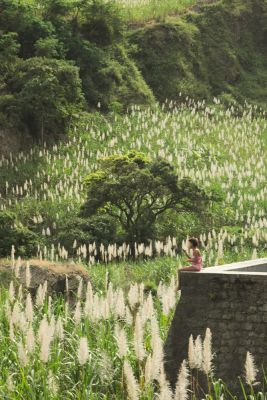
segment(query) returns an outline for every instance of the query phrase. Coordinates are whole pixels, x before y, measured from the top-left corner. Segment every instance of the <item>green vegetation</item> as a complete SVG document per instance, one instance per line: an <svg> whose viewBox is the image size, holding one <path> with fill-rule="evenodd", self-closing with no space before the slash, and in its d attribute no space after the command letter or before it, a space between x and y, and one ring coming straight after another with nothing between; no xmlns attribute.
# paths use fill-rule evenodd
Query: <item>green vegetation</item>
<svg viewBox="0 0 267 400"><path fill-rule="evenodd" d="M14 0L0 0L0 13L0 129L13 129L25 131L40 141L52 139L66 133L72 121L76 118L78 113L85 109L96 109L99 103L103 111L111 109L121 111L133 103L149 103L154 101L153 95L133 62L129 57L124 24L116 6L99 0L83 2L69 1L44 1L18 2Z"/></svg>
<svg viewBox="0 0 267 400"><path fill-rule="evenodd" d="M163 0L165 1L157 0L115 0L116 4L122 8L122 13L123 17L128 23L133 24L143 23L148 21L155 20L159 22L164 20L167 16L175 14L179 14L188 10L188 8L197 4L199 2L196 0Z"/></svg>
<svg viewBox="0 0 267 400"><path fill-rule="evenodd" d="M10 131L24 132L37 140L50 142L66 133L83 111L94 111L100 107L102 112L112 111L122 113L133 104L152 104L157 100L164 103L165 99L180 100L189 97L211 101L215 95L228 105L247 100L265 107L267 98L265 85L267 60L266 35L266 2L262 0L247 0L242 3L238 0L204 1L148 1L138 5L128 2L123 8L121 3L99 0L76 1L54 0L41 1L37 0L19 2L15 0L0 0L0 130L7 136ZM142 14L143 23L129 23L129 18L138 21ZM187 12L179 14L187 7ZM128 11L134 15L127 17ZM147 25L146 19L152 19Z"/></svg>
<svg viewBox="0 0 267 400"><path fill-rule="evenodd" d="M121 198L128 202L132 189L126 190L123 181L128 189L128 175L136 171L137 176L143 177L142 173L149 174L149 167L142 171L130 164L130 170L120 168L106 178L103 165L109 164L110 169L128 158L123 154L139 152L145 154L145 161L151 159L153 165L170 167L170 176L177 176L180 183L189 178L193 185L210 196L217 197L204 207L198 200L198 189L188 192L183 201L187 202L182 209L168 209L149 225L142 223L132 229L145 230L136 241L135 252L138 259L148 258L157 255L175 256L181 249L182 240L188 235L200 236L205 265L211 265L237 259L241 260L266 254L266 145L266 124L265 113L250 106L225 109L216 98L213 106L191 100L183 104L173 102L142 109L136 106L124 116L113 114L106 116L96 113L84 115L69 136L68 140L50 148L33 148L30 152L2 160L0 164L0 214L12 212L17 223L37 235L39 245L38 256L64 259L69 257L84 260L89 264L127 259L130 253L129 244L129 230L108 213L107 200L113 204L112 212L117 212L117 207ZM152 176L146 175L141 187L135 185L135 197L144 189L149 189L153 182ZM157 191L160 197L165 188L159 174ZM81 207L85 204L90 205L90 214L81 215ZM2 257L11 252L10 242L6 243ZM145 200L140 206L149 213ZM89 174L92 189L85 183ZM92 204L95 194L101 203ZM10 237L10 227L7 232L3 231L1 235ZM17 255L21 254L14 238ZM111 190L116 184L116 191Z"/></svg>
<svg viewBox="0 0 267 400"><path fill-rule="evenodd" d="M134 399L153 400L157 398L186 400L190 389L193 400L203 397L204 389L200 386L198 380L206 378L208 382L207 400L235 399L228 389L226 384L216 378L212 370L216 366L212 346L212 334L208 328L203 339L200 335L195 341L192 335L189 340L188 360L183 362L177 378L177 384L173 393L166 379L164 371L164 344L177 299L177 284L174 278L164 285L161 281L151 292L142 284L131 284L126 291L113 286L106 274L104 280L102 277L94 289L89 281L86 286L81 280L77 293L76 302L69 304L67 289L65 298L58 296L48 296L46 284L40 285L37 296L33 299L26 287L19 286L14 275L8 290L1 288L0 303L1 344L0 348L1 362L0 392L1 398L13 400L21 399L66 400ZM247 353L245 367L245 379L240 381L243 395L238 394L238 399L251 400L264 399L266 380L260 385L254 386L257 376L257 369L252 355ZM28 285L31 281L30 270L27 275Z"/></svg>
<svg viewBox="0 0 267 400"><path fill-rule="evenodd" d="M266 108L267 96L266 87L262 85L266 80L267 63L266 16L266 2L249 0L242 2L224 0L201 6L201 12L189 13L182 17L167 18L165 23L148 25L130 34L130 42L137 46L134 58L146 81L160 101L188 96L201 99L205 98L210 100L214 95L219 97L225 102L229 104L235 101L242 102L249 100L261 105Z"/></svg>
<svg viewBox="0 0 267 400"><path fill-rule="evenodd" d="M163 372L163 346L178 297L176 277L177 268L187 262L180 255L183 240L189 235L199 236L204 266L267 256L267 205L266 200L267 152L266 93L267 63L267 6L265 0L221 0L209 2L158 0L136 1L68 0L0 0L0 139L7 137L12 130L30 135L40 143L20 153L0 157L0 257L12 257L12 262L20 264L15 258L36 256L43 259L80 261L85 264L91 278L85 291L81 282L75 305L59 296L48 297L45 282L34 299L14 280L7 291L12 271L1 271L0 312L1 337L0 356L1 360L0 397L4 399L77 400L172 399L173 395ZM211 358L198 361L198 374L205 374L210 385L206 400L235 399L224 384L213 376L210 336L207 331L205 347ZM265 399L265 392L257 394L253 386L256 376L252 356L247 354L247 385L242 383L244 399ZM183 364L176 389L176 398L182 399L189 385L187 365Z"/></svg>
<svg viewBox="0 0 267 400"><path fill-rule="evenodd" d="M188 212L199 214L207 209L213 198L209 196L189 179L185 178L179 181L174 169L169 163L162 161L152 161L143 154L132 151L124 155L111 156L102 160L101 169L90 174L86 179L86 184L88 189L87 198L81 213L84 218L96 215L106 215L110 217L114 225L118 224L120 235L130 247L131 256L135 257L135 243L146 243L150 240L157 239L156 226L160 216L164 215L169 210L182 214Z"/></svg>

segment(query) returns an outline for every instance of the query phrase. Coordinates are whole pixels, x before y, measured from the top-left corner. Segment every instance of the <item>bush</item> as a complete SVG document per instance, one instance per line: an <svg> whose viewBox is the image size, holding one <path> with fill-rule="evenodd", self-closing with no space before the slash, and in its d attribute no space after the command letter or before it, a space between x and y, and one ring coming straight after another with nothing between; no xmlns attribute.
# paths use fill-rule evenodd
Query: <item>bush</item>
<svg viewBox="0 0 267 400"><path fill-rule="evenodd" d="M40 244L40 240L38 236L33 232L26 227L20 224L17 220L15 214L9 211L0 211L0 258L10 256L12 247L13 244L15 246L16 256L20 256L22 257L27 256L29 257L37 254L38 244Z"/></svg>

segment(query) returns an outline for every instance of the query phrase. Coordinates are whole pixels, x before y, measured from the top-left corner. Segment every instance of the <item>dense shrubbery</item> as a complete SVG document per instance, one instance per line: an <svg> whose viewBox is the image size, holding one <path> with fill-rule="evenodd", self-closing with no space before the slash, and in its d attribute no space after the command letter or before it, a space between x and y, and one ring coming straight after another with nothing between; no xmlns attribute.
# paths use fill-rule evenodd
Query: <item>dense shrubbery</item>
<svg viewBox="0 0 267 400"><path fill-rule="evenodd" d="M40 242L38 235L33 232L19 222L16 217L16 214L8 211L4 212L0 212L0 258L10 256L12 246L16 247L16 256L28 256L35 255L37 251L38 245Z"/></svg>
<svg viewBox="0 0 267 400"><path fill-rule="evenodd" d="M180 95L209 100L214 96L222 96L222 100L243 102L248 99L266 107L267 97L266 87L262 87L262 82L266 80L267 50L266 21L266 2L259 0L247 0L243 2L241 7L238 0L224 0L201 6L201 12L191 12L182 17L166 19L166 23L151 25L140 29L130 35L130 40L137 48L134 58L146 81L153 90L156 97L162 101L166 99L179 99Z"/></svg>
<svg viewBox="0 0 267 400"><path fill-rule="evenodd" d="M124 38L124 26L118 10L112 2L104 2L97 0L76 2L46 1L21 2L0 0L0 33L0 128L12 127L25 130L37 138L50 136L54 137L60 133L65 133L73 117L84 108L96 109L99 102L103 110L114 109L121 111L132 103L145 103L153 101L153 96L133 62L129 57L126 42Z"/></svg>

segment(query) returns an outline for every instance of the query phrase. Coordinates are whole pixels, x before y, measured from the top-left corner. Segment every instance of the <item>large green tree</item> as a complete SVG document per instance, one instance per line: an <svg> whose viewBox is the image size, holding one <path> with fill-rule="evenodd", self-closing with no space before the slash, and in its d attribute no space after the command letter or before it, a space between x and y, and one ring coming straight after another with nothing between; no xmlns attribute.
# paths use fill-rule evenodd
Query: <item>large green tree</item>
<svg viewBox="0 0 267 400"><path fill-rule="evenodd" d="M42 140L47 137L65 133L73 115L80 110L83 103L83 98L78 68L63 60L50 59L42 57L35 57L25 61L20 60L17 64L15 74L11 76L8 82L8 88L13 97L10 107L16 110L20 117L22 122L30 132L34 136Z"/></svg>
<svg viewBox="0 0 267 400"><path fill-rule="evenodd" d="M90 217L97 214L107 214L114 218L125 233L127 241L131 246L133 256L135 242L140 243L154 238L156 222L160 215L171 209L181 212L188 211L199 213L204 211L210 199L209 195L199 188L188 177L179 180L172 165L162 160L152 161L143 154L133 151L123 155L116 155L103 159L101 163L101 169L89 175L86 179L88 192L87 199L81 210L82 217Z"/></svg>

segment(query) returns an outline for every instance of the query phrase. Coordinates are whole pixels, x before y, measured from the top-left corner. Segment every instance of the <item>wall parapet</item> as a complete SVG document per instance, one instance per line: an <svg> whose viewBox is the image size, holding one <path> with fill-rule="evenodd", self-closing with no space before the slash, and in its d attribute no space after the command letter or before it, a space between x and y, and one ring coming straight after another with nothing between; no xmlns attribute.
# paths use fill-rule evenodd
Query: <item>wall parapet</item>
<svg viewBox="0 0 267 400"><path fill-rule="evenodd" d="M175 384L181 362L188 357L188 343L191 333L196 338L199 334L204 337L206 328L210 328L213 336L213 348L216 354L214 361L216 377L221 378L234 389L238 384L238 376L244 375L244 366L247 350L252 353L259 368L263 364L267 365L267 258L207 268L200 272L181 272L181 297L175 312L165 345L165 362L166 374L172 385Z"/></svg>

